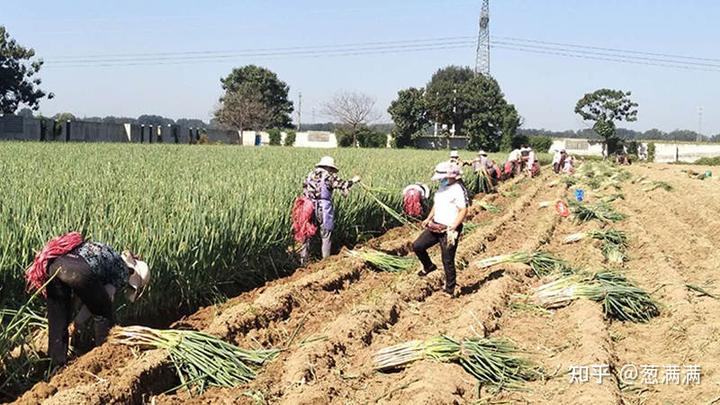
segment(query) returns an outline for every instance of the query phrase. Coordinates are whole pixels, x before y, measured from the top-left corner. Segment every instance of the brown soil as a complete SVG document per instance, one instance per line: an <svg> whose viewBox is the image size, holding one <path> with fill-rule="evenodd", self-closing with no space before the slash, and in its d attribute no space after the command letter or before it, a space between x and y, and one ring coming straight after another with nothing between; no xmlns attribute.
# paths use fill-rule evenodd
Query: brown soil
<svg viewBox="0 0 720 405"><path fill-rule="evenodd" d="M435 404L472 402L633 404L648 403L713 403L720 394L720 301L689 290L685 284L699 285L720 296L719 255L714 248L720 240L716 230L720 222L714 215L720 207L718 179L694 180L681 173L682 166L631 166L632 175L669 182L676 190L643 191L648 184L623 184L624 199L613 204L629 218L614 225L630 235L629 261L615 268L649 292L662 306L662 315L645 324L608 320L597 302L579 301L549 312L524 305L526 294L542 282L523 265L508 265L479 270L473 262L480 258L522 250L545 249L579 267L594 271L606 267L597 242L585 240L570 245L561 243L565 235L599 227L596 223L578 225L556 215L554 208L539 208L538 201L552 201L569 195L562 186L548 187L554 176L547 172L537 179L504 183L500 194L485 197L502 210L494 215L474 206L469 220L479 226L461 239L457 256L459 296L453 300L441 293L444 276L440 270L422 279L413 273L393 274L374 271L361 262L342 253L218 305L205 308L176 323L175 327L203 330L244 347L277 347L285 349L251 384L233 389L212 389L194 399L181 392L159 395L177 384L162 352L134 353L125 348L105 345L83 356L48 382L39 384L21 398L18 403L116 403L277 403L294 404L339 403ZM512 339L532 362L543 368L545 378L527 384L525 391L494 393L481 386L458 365L419 361L395 372L379 373L372 370L372 356L378 349L413 339L422 339L443 333L458 338L477 335ZM626 384L621 378L620 367L627 364L661 366L670 364L702 366L701 385ZM403 226L367 242L366 246L406 255L417 231ZM570 384L568 372L571 366L609 365L609 375L602 383ZM430 252L439 263L438 249Z"/></svg>

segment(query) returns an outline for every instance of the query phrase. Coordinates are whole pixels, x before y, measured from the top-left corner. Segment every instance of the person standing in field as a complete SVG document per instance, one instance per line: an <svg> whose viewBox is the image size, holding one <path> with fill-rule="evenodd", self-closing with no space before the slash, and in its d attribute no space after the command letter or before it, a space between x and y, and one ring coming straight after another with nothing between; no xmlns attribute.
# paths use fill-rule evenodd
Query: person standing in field
<svg viewBox="0 0 720 405"><path fill-rule="evenodd" d="M94 322L94 335L95 345L100 345L106 340L109 330L114 323L113 301L117 291L124 290L129 301L134 302L142 293L150 282L150 271L147 264L128 251L119 254L106 244L85 240L80 233L72 232L55 238L48 242L26 271L26 281L30 290L38 290L50 280L46 287L48 322L48 353L54 366L64 366L67 361L69 339L92 315ZM72 317L73 299L82 303L82 307L74 319Z"/></svg>
<svg viewBox="0 0 720 405"><path fill-rule="evenodd" d="M528 147L529 150L527 158L527 162L526 171L529 177L534 177L539 174L540 168L539 163L537 160L535 152L533 149Z"/></svg>
<svg viewBox="0 0 720 405"><path fill-rule="evenodd" d="M444 292L451 297L455 297L456 278L455 257L460 235L462 231L463 222L467 213L467 204L464 191L458 181L460 174L459 167L448 162L444 162L437 165L432 180L439 181L440 185L434 196L434 204L429 214L422 224L425 228L421 234L413 243L413 250L422 264L422 270L417 274L422 277L436 270L437 266L432 262L427 252L429 248L439 243L441 250L441 254L445 275L445 283Z"/></svg>
<svg viewBox="0 0 720 405"><path fill-rule="evenodd" d="M335 190L339 190L346 197L350 189L356 184L360 182L360 177L356 176L348 181L343 181L338 175L338 170L332 157L324 156L307 177L303 186L303 196L313 204L315 225L319 228L322 245L322 258L330 256L332 247L331 238L334 227L335 212L332 197ZM302 265L306 264L309 258L311 238L307 237L303 242L300 255Z"/></svg>

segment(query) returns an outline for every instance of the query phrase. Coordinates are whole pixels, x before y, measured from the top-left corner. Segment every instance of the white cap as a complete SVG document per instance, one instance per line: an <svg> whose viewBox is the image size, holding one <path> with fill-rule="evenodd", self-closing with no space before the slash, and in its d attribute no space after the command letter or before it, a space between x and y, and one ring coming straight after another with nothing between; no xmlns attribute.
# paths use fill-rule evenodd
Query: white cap
<svg viewBox="0 0 720 405"><path fill-rule="evenodd" d="M436 166L434 174L431 179L435 181L440 180L447 178L456 179L460 177L460 169L457 165L450 162L441 162Z"/></svg>
<svg viewBox="0 0 720 405"><path fill-rule="evenodd" d="M132 270L131 274L129 275L128 284L132 287L133 291L130 291L127 296L128 300L134 302L146 287L149 285L151 277L149 266L145 261L140 260L128 251L124 251L121 255L122 259L124 260L128 268Z"/></svg>
<svg viewBox="0 0 720 405"><path fill-rule="evenodd" d="M452 158L456 158L460 156L459 155L458 151L454 150L453 149L450 153L450 157Z"/></svg>
<svg viewBox="0 0 720 405"><path fill-rule="evenodd" d="M335 165L334 160L332 157L328 156L324 156L316 166L317 167L322 167L331 168L337 170L338 170L336 166Z"/></svg>
<svg viewBox="0 0 720 405"><path fill-rule="evenodd" d="M420 192L423 198L428 198L430 195L430 191L428 186L422 183L417 183L409 185L404 189L402 194L405 195L408 190L416 190Z"/></svg>

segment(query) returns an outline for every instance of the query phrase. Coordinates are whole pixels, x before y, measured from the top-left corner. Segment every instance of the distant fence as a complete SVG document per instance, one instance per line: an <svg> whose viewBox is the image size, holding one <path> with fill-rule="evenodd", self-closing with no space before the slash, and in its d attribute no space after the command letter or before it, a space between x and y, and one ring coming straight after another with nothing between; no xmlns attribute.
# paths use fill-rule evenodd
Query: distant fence
<svg viewBox="0 0 720 405"><path fill-rule="evenodd" d="M641 141L638 147L646 154L647 148L649 143L655 143L655 162L661 163L678 162L686 162L691 163L705 157L716 157L720 156L720 144L710 143L678 143L659 141ZM603 146L602 142L598 140L576 139L555 139L549 151L564 149L570 154L588 156L602 156Z"/></svg>
<svg viewBox="0 0 720 405"><path fill-rule="evenodd" d="M269 134L265 132L228 130L209 128L186 127L177 125L149 125L129 123L124 124L91 122L78 120L66 121L57 121L46 118L39 119L12 115L0 116L0 140L78 142L121 142L144 143L174 143L185 144L202 142L227 144L254 145L269 145ZM332 132L320 131L308 131L306 132L297 132L294 146L317 148L334 148L338 147L336 135ZM282 135L283 145L287 135L284 131Z"/></svg>

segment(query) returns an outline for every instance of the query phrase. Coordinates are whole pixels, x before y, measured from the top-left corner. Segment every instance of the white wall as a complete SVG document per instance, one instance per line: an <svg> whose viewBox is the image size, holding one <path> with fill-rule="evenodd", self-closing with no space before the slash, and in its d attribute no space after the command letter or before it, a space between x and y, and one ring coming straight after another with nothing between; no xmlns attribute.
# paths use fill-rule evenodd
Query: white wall
<svg viewBox="0 0 720 405"><path fill-rule="evenodd" d="M549 151L548 152L557 151L564 148L568 154L586 156L602 156L603 146L601 142L592 140L582 139L573 139L568 138L564 139L554 139Z"/></svg>

